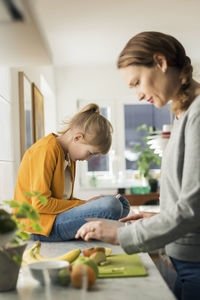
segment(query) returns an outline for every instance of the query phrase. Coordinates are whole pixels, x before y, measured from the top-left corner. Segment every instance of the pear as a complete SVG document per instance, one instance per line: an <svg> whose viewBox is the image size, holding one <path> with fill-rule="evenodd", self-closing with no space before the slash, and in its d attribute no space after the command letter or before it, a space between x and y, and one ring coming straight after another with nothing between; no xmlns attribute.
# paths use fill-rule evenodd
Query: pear
<svg viewBox="0 0 200 300"><path fill-rule="evenodd" d="M98 247L95 247L93 252L95 252L99 251L105 253L106 249L107 248L100 246L96 246Z"/></svg>
<svg viewBox="0 0 200 300"><path fill-rule="evenodd" d="M102 264L101 263L106 261L106 256L104 252L100 251L95 251L97 252L93 252L90 256L90 259L93 259L96 263L98 265Z"/></svg>
<svg viewBox="0 0 200 300"><path fill-rule="evenodd" d="M105 253L106 256L108 256L112 253L112 249L110 248L105 247L101 246L96 246L98 247L89 248L85 248L87 249L82 250L83 256L88 257L90 257L91 254L95 252L100 251L104 253Z"/></svg>

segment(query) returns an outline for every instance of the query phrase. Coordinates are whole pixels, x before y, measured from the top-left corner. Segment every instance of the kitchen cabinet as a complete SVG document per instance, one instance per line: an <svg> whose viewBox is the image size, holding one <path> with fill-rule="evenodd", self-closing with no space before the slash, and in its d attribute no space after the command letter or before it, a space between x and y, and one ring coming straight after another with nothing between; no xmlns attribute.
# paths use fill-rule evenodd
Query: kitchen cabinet
<svg viewBox="0 0 200 300"><path fill-rule="evenodd" d="M151 193L147 194L123 194L122 196L126 197L131 205L136 206L143 205L151 201L151 202L154 201L156 202L153 204L158 204L159 198L159 193Z"/></svg>

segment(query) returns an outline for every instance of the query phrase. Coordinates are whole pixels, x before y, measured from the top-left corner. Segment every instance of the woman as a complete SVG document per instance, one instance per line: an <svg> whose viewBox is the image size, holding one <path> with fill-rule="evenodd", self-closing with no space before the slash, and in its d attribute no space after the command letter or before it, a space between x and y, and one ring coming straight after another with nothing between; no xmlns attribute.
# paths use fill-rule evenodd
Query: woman
<svg viewBox="0 0 200 300"><path fill-rule="evenodd" d="M184 48L174 37L158 32L143 32L133 37L127 44L121 53L118 60L118 67L125 81L135 92L139 101L145 100L158 108L162 108L172 99L171 111L176 115L170 139L162 159L160 201L160 214L154 215L146 215L142 214L122 219L121 221L133 220L131 225L117 229L102 222L94 222L86 224L80 228L75 237L87 240L97 239L114 244L119 244L129 254L140 252L146 252L166 246L166 253L170 258L177 272L177 278L175 286L175 294L178 299L200 299L200 293L200 84L192 78L192 68L190 59L186 54Z"/></svg>
<svg viewBox="0 0 200 300"><path fill-rule="evenodd" d="M128 200L122 197L107 196L103 197L96 197L86 201L77 199L73 197L73 192L75 177L75 168L77 160L89 160L94 154L106 154L110 149L112 138L112 127L109 121L103 116L100 113L98 105L94 104L89 104L72 117L70 121L66 124L66 128L58 135L52 133L33 144L26 152L22 160L18 173L14 199L20 203L28 201L39 213L42 232L38 232L37 228L32 228L29 220L24 218L25 230L32 233L33 239L48 242L53 242L64 241L74 239L76 232L85 222L85 217L98 217L112 219L118 219L127 216L130 208ZM47 198L47 202L44 206L37 197L28 198L23 191L39 191L43 196Z"/></svg>

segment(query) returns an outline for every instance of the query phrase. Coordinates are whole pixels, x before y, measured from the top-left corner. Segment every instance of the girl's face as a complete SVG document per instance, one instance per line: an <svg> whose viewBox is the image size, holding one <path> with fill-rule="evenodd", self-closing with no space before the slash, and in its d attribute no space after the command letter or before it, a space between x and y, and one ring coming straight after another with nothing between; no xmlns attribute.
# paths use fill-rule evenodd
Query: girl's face
<svg viewBox="0 0 200 300"><path fill-rule="evenodd" d="M156 65L152 67L138 66L130 66L120 69L123 78L130 88L133 88L139 101L145 100L150 103L154 105L155 107L160 108L164 106L172 99L173 93L172 93L174 89L173 84L169 77L167 73L167 64L162 64L160 65Z"/></svg>
<svg viewBox="0 0 200 300"><path fill-rule="evenodd" d="M68 151L69 155L72 160L72 161L76 161L81 160L81 161L85 160L88 161L94 155L99 154L97 147L91 145L85 144L82 137L78 135L76 136L75 136L73 140L68 146Z"/></svg>

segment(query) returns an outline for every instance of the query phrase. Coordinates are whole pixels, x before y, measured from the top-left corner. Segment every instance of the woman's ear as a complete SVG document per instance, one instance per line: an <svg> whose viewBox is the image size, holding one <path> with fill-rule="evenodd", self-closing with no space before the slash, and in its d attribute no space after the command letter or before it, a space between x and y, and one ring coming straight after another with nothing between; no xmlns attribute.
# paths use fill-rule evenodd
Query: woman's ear
<svg viewBox="0 0 200 300"><path fill-rule="evenodd" d="M76 142L80 141L84 139L84 136L82 132L78 132L74 134L76 135L73 136L73 141Z"/></svg>
<svg viewBox="0 0 200 300"><path fill-rule="evenodd" d="M156 65L161 71L165 73L167 70L168 66L167 61L165 56L161 54L154 54L153 58Z"/></svg>

